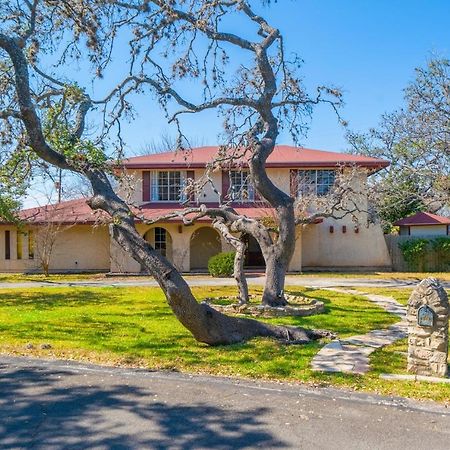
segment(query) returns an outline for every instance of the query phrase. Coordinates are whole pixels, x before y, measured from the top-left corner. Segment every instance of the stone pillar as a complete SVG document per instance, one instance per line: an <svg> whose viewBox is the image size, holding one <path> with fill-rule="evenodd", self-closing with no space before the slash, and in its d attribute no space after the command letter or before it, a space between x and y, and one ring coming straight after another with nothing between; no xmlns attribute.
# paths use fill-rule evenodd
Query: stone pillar
<svg viewBox="0 0 450 450"><path fill-rule="evenodd" d="M437 375L445 378L447 374L449 307L448 296L439 281L433 278L427 278L420 282L413 292L408 302L407 312L408 330L408 372L420 375Z"/></svg>

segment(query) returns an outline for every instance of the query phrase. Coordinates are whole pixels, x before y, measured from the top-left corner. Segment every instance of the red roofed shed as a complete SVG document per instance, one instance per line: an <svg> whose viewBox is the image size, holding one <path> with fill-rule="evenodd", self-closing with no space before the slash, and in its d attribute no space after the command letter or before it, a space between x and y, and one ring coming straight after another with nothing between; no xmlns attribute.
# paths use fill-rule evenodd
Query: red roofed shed
<svg viewBox="0 0 450 450"><path fill-rule="evenodd" d="M400 235L423 236L446 235L450 235L450 218L433 214L428 212L418 212L418 213L400 220L399 220L393 224L400 227Z"/></svg>

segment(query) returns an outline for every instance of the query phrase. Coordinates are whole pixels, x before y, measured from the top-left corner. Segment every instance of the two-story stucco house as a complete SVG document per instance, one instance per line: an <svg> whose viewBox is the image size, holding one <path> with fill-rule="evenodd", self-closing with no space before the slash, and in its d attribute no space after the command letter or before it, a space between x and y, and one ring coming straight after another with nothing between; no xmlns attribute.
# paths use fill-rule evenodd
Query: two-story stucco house
<svg viewBox="0 0 450 450"><path fill-rule="evenodd" d="M22 211L21 215L27 225L19 230L15 227L7 224L0 225L0 272L37 270L35 242L39 233L50 222L58 224L60 231L57 235L50 267L52 271L85 271L140 272L140 265L121 250L109 236L107 226L98 221L95 215L81 198L44 208L35 208ZM296 246L289 270L294 271L313 269L357 269L390 268L391 262L381 228L377 225L356 225L349 217L339 220L333 219L319 220L314 223L298 227ZM124 167L133 188L127 193L133 204L139 207L141 218L154 219L183 207L179 202L186 202L183 192L188 179L199 180L205 172L205 167L217 156L218 147L200 147L185 153L168 152L130 158L124 161ZM320 196L326 194L333 185L336 171L346 166L363 167L368 175L388 165L387 161L368 157L285 146L278 146L269 158L266 167L268 175L279 188L294 196L307 192ZM217 253L231 249L211 225L211 221L205 218L190 226L185 226L180 219L173 218L150 225L137 221L137 228L148 241L175 264L183 272L206 270L209 257ZM191 204L219 205L226 193L232 201L232 206L240 213L252 218L263 218L271 215L271 210L257 199L257 194L249 183L245 166L239 170L217 170L211 173L211 181L193 198L186 199ZM263 268L264 261L255 239L248 237L247 267ZM293 173L299 181L293 186ZM366 217L361 217L361 223L365 222Z"/></svg>

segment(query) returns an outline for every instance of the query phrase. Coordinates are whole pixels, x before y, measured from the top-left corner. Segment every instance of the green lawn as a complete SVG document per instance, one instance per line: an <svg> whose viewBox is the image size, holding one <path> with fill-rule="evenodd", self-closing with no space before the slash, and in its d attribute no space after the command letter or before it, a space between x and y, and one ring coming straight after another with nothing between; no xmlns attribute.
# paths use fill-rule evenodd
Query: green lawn
<svg viewBox="0 0 450 450"><path fill-rule="evenodd" d="M374 371L365 376L337 374L329 375L312 372L309 368L311 360L322 344L317 342L302 346L286 346L268 339L256 339L244 344L212 348L196 342L174 317L165 302L162 292L156 288L116 288L112 287L92 288L71 288L0 289L0 352L6 353L87 360L105 364L126 365L180 371L306 382L317 384L331 384L395 395L407 395L444 401L450 399L450 387L442 385L430 385L422 383L392 382L378 380L378 373L400 370L403 356L391 348L377 352L374 357ZM317 298L325 302L327 310L325 314L302 318L270 319L274 322L333 330L342 337L363 333L375 328L387 327L398 319L380 309L362 297L321 290L297 288L286 289L290 292ZM234 288L193 288L198 298L234 294ZM40 345L50 343L51 349L40 349ZM253 288L252 293L261 293L261 289ZM34 348L26 349L27 344L32 344Z"/></svg>
<svg viewBox="0 0 450 450"><path fill-rule="evenodd" d="M84 281L88 280L92 280L105 279L105 273L87 273L59 274L49 274L48 278L44 274L40 274L6 273L0 273L0 283L36 282L38 281L59 282Z"/></svg>
<svg viewBox="0 0 450 450"><path fill-rule="evenodd" d="M450 272L377 272L373 271L371 272L305 272L299 276L323 278L349 278L368 279L403 280L420 281L428 277L438 278L439 280L446 281L450 281Z"/></svg>
<svg viewBox="0 0 450 450"><path fill-rule="evenodd" d="M384 288L362 287L353 288L361 292L375 294L383 295L392 297L400 303L406 306L409 298L414 288ZM445 290L450 298L450 289Z"/></svg>

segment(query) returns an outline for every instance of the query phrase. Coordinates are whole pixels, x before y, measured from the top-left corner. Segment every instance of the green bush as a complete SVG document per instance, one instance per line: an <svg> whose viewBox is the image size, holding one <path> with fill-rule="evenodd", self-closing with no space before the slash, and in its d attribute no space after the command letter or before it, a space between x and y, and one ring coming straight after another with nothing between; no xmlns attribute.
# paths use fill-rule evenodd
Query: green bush
<svg viewBox="0 0 450 450"><path fill-rule="evenodd" d="M398 244L402 252L405 261L408 266L408 270L419 271L425 271L425 259L427 247L429 243L429 239L418 238L416 239L410 239L406 241L402 242Z"/></svg>
<svg viewBox="0 0 450 450"><path fill-rule="evenodd" d="M226 252L224 253L220 253L210 258L208 262L208 269L210 274L215 277L229 277L233 275L233 271L235 252Z"/></svg>
<svg viewBox="0 0 450 450"><path fill-rule="evenodd" d="M438 265L437 269L444 271L450 269L450 237L441 236L435 238L431 241L432 247L436 254L438 262L437 265Z"/></svg>

